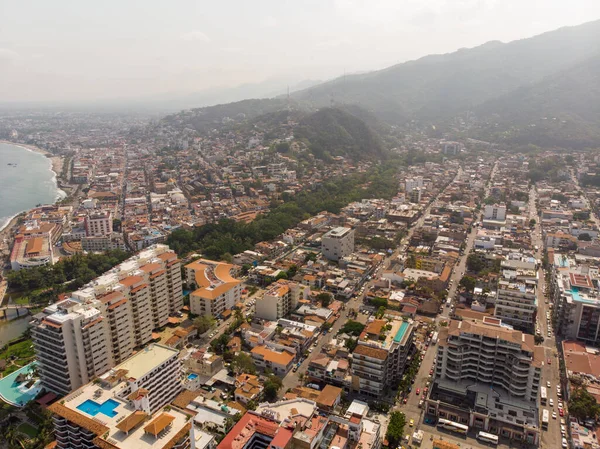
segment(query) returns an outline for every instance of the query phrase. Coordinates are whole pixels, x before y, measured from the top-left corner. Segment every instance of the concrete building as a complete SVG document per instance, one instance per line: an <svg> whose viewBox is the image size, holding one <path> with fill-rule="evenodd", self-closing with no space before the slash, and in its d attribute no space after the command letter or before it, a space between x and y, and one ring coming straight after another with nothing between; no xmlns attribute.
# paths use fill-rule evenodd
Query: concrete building
<svg viewBox="0 0 600 449"><path fill-rule="evenodd" d="M90 237L93 236L110 236L113 230L112 225L112 213L109 211L91 211L85 218L84 224L86 232L86 236Z"/></svg>
<svg viewBox="0 0 600 449"><path fill-rule="evenodd" d="M354 252L354 246L355 232L352 228L338 227L331 230L322 236L322 253L325 258L336 261L348 256Z"/></svg>
<svg viewBox="0 0 600 449"><path fill-rule="evenodd" d="M191 448L190 441L194 441L194 432L190 419L190 415L174 407L165 408L181 390L178 355L178 351L161 345L152 345L98 378L95 383L88 383L49 407L53 416L57 448L68 449L75 447L130 449Z"/></svg>
<svg viewBox="0 0 600 449"><path fill-rule="evenodd" d="M104 373L114 366L114 361L112 349L109 343L110 339L110 329L108 321L102 315L99 309L91 305L84 305L74 300L64 300L49 307L42 313L35 315L31 327L31 334L36 353L37 365L43 388L61 395L65 395L89 382L95 377Z"/></svg>
<svg viewBox="0 0 600 449"><path fill-rule="evenodd" d="M563 338L583 341L589 344L597 344L600 340L600 295L590 275L585 273L578 267L565 270L555 270L553 277L552 291L554 292L555 310L558 329Z"/></svg>
<svg viewBox="0 0 600 449"><path fill-rule="evenodd" d="M486 317L481 321L451 321L449 326L440 330L435 379L426 404L426 413L508 438L526 441L531 444L538 444L540 435L537 397L540 385L541 371L544 360L544 348L534 345L534 337L503 325L500 319Z"/></svg>
<svg viewBox="0 0 600 449"><path fill-rule="evenodd" d="M256 301L255 315L256 317L272 321L285 317L296 309L300 299L307 299L310 292L310 288L306 286L293 281L279 280L271 285L261 298Z"/></svg>
<svg viewBox="0 0 600 449"><path fill-rule="evenodd" d="M414 325L410 322L399 320L388 321L384 320L373 320L365 329L358 340L358 344L352 354L352 390L368 396L379 397L383 395L386 388L396 386L400 381L415 349L413 342L414 338Z"/></svg>
<svg viewBox="0 0 600 449"><path fill-rule="evenodd" d="M269 369L274 373L282 377L286 375L291 369L296 356L296 354L286 348L278 347L280 345L265 345L267 344L254 347L251 352L251 355L257 367L264 369Z"/></svg>
<svg viewBox="0 0 600 449"><path fill-rule="evenodd" d="M32 335L42 383L47 389L63 395L87 383L95 376L102 374L115 365L124 361L133 355L135 349L143 347L152 340L152 329L167 325L169 314L183 308L180 263L175 254L165 244L149 248L122 263L73 293L71 298L51 305L35 316L32 322ZM47 337L58 346L47 345ZM85 344L87 338L91 344Z"/></svg>
<svg viewBox="0 0 600 449"><path fill-rule="evenodd" d="M234 278L231 272L236 270L236 266L230 264L203 259L199 259L185 266L187 282L189 286L197 287L190 295L190 308L191 312L197 315L209 315L214 317L218 317L226 310L230 310L236 303L240 301L242 286L242 281Z"/></svg>
<svg viewBox="0 0 600 449"><path fill-rule="evenodd" d="M421 176L417 176L413 178L407 178L405 181L405 192L408 194L412 192L415 189L420 188L418 189L424 188L424 184L423 177Z"/></svg>
<svg viewBox="0 0 600 449"><path fill-rule="evenodd" d="M537 312L537 297L536 293L537 285L537 272L533 269L520 269L512 271L503 270L504 276L499 280L494 315L504 323L512 326L520 330L533 334L535 327L535 320Z"/></svg>
<svg viewBox="0 0 600 449"><path fill-rule="evenodd" d="M97 236L83 236L81 239L81 247L83 251L94 252L101 252L118 249L125 250L127 249L122 233L113 233L109 235Z"/></svg>
<svg viewBox="0 0 600 449"><path fill-rule="evenodd" d="M483 217L485 220L500 221L506 221L506 205L501 205L495 204L493 205L485 205Z"/></svg>

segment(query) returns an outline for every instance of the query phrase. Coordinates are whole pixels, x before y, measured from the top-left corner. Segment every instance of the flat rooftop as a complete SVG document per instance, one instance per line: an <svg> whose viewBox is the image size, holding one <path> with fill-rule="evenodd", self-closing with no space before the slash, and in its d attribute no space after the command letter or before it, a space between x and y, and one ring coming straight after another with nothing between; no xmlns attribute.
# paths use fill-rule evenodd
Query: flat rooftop
<svg viewBox="0 0 600 449"><path fill-rule="evenodd" d="M113 369L123 369L128 371L127 378L132 378L139 379L170 358L178 355L179 351L172 348L156 344L151 344Z"/></svg>
<svg viewBox="0 0 600 449"><path fill-rule="evenodd" d="M119 393L128 386L128 374L122 380L110 387L105 384L99 384L89 383L65 397L63 401L52 404L49 408L52 412L67 419L72 422L95 433L98 437L118 448L127 449L160 449L168 445L172 440L177 441L189 432L191 426L190 415L174 407L167 410L159 410L152 415L147 414L134 408L126 398L122 399ZM136 373L136 368L127 362L114 368L114 372L123 369L132 369L137 375L141 372L147 373L146 369L157 366L167 353L160 349L171 349L155 345L155 351L141 352L141 357L134 356L129 361L136 361L143 366ZM158 354L159 359L150 364L153 354ZM160 430L160 434L156 438L152 431ZM110 375L112 371L103 376ZM102 437L107 434L106 438Z"/></svg>

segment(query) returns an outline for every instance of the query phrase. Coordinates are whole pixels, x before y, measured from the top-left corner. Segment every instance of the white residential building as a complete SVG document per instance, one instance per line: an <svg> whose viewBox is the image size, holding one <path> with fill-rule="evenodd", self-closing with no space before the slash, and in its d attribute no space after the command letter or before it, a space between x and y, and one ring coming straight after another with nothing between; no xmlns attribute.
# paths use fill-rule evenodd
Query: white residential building
<svg viewBox="0 0 600 449"><path fill-rule="evenodd" d="M486 220L499 221L506 221L506 205L501 205L495 204L493 205L485 205L483 218Z"/></svg>
<svg viewBox="0 0 600 449"><path fill-rule="evenodd" d="M423 188L424 186L423 176L417 176L413 178L407 178L405 181L405 192L408 194L417 188Z"/></svg>
<svg viewBox="0 0 600 449"><path fill-rule="evenodd" d="M537 284L537 272L533 269L520 269L512 271L503 269L503 277L499 280L494 315L504 323L526 332L533 333L535 326L535 318L537 311L537 296L536 292Z"/></svg>
<svg viewBox="0 0 600 449"><path fill-rule="evenodd" d="M411 322L400 320L375 320L367 325L352 355L352 389L364 395L375 397L381 397L387 389L398 385L410 360L410 356L414 353L414 327Z"/></svg>
<svg viewBox="0 0 600 449"><path fill-rule="evenodd" d="M231 271L236 271L236 266L230 264L203 259L199 259L185 266L187 283L195 288L190 295L190 309L193 314L206 316L207 315L217 317L227 310L231 309L241 299L242 281L234 278Z"/></svg>
<svg viewBox="0 0 600 449"><path fill-rule="evenodd" d="M307 299L310 292L310 287L292 281L280 280L271 285L261 298L256 301L255 317L273 321L286 316L290 313L295 310L298 305L300 299Z"/></svg>
<svg viewBox="0 0 600 449"><path fill-rule="evenodd" d="M482 321L451 321L449 326L440 330L434 383L427 398L426 413L504 437L523 440L531 444L538 444L540 434L537 397L540 385L541 371L544 360L544 348L534 344L534 337L503 325L500 319L487 317Z"/></svg>
<svg viewBox="0 0 600 449"><path fill-rule="evenodd" d="M194 432L190 414L173 407L165 408L177 395L182 389L180 379L180 363L177 357L179 351L160 345L151 345L123 363L101 376L93 383L86 384L59 402L55 402L49 408L53 415L56 440L58 449L69 449L74 447L132 449L143 448L152 449L171 448L184 449L191 448L191 441L194 441Z"/></svg>
<svg viewBox="0 0 600 449"><path fill-rule="evenodd" d="M169 316L183 307L180 262L175 253L165 245L156 245L127 260L73 293L71 298L51 305L35 316L32 325L32 335L42 383L49 390L63 395L87 383L93 377L99 375L133 355L135 348L139 348L152 341L152 329L167 325ZM45 338L53 338L58 347L49 346ZM89 333L94 343L86 346L85 337Z"/></svg>
<svg viewBox="0 0 600 449"><path fill-rule="evenodd" d="M336 261L348 256L354 252L355 231L353 229L344 227L338 227L331 230L322 236L322 253L325 258Z"/></svg>

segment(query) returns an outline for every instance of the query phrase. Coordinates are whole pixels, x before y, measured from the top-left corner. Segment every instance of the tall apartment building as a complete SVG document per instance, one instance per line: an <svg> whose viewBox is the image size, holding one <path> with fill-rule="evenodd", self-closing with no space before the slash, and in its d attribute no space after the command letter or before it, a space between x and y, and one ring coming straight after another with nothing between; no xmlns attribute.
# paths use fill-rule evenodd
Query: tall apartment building
<svg viewBox="0 0 600 449"><path fill-rule="evenodd" d="M359 339L356 347L352 354L352 390L373 397L381 397L387 388L396 386L400 381L415 349L413 342L414 338L414 327L412 323L399 320L388 321L384 320L374 320L365 329Z"/></svg>
<svg viewBox="0 0 600 449"><path fill-rule="evenodd" d="M90 305L84 306L79 301L65 300L46 308L43 313L35 315L32 323L31 334L36 354L38 373L45 388L58 394L64 395L89 382L95 377L106 372L114 363L112 348L109 344L111 332L108 322L102 315L99 309Z"/></svg>
<svg viewBox="0 0 600 449"><path fill-rule="evenodd" d="M230 264L203 259L199 259L185 266L186 272L187 285L197 287L190 295L190 308L191 312L197 315L210 315L216 318L225 311L232 308L241 299L242 282L232 276L232 271L236 271L236 266Z"/></svg>
<svg viewBox="0 0 600 449"><path fill-rule="evenodd" d="M423 177L421 176L417 176L412 178L407 178L405 181L405 191L407 194L418 188L424 188L424 184Z"/></svg>
<svg viewBox="0 0 600 449"><path fill-rule="evenodd" d="M516 269L512 271L504 270L504 274L498 284L494 315L504 323L512 326L517 329L530 333L534 333L537 310L537 272L533 269Z"/></svg>
<svg viewBox="0 0 600 449"><path fill-rule="evenodd" d="M167 448L186 449L190 447L194 437L191 415L174 407L166 407L182 389L180 379L180 364L177 350L156 344L148 347L96 379L95 383L88 383L49 407L53 415L56 442L59 449L82 448L100 448L123 449L139 448L158 449Z"/></svg>
<svg viewBox="0 0 600 449"><path fill-rule="evenodd" d="M426 411L430 414L508 438L523 440L531 444L539 444L539 420L537 400L545 349L534 344L534 337L503 325L501 320L486 316L483 321L451 321L448 327L440 330L435 379L427 400Z"/></svg>
<svg viewBox="0 0 600 449"><path fill-rule="evenodd" d="M554 292L555 311L558 331L565 339L574 339L593 344L600 342L600 294L594 283L590 274L583 272L582 267L573 267L567 270L563 269L554 269L551 292Z"/></svg>
<svg viewBox="0 0 600 449"><path fill-rule="evenodd" d="M344 227L336 227L322 236L322 252L323 256L330 260L334 260L336 261L348 256L354 252L355 231L353 229Z"/></svg>
<svg viewBox="0 0 600 449"><path fill-rule="evenodd" d="M130 357L136 348L142 347L152 340L152 329L167 325L169 315L183 308L180 262L175 253L165 245L156 245L127 260L73 293L71 298L49 306L41 313L34 316L31 327L42 383L49 390L64 395ZM87 345L80 335L93 331L94 345ZM56 339L57 348L46 345L45 339L48 334ZM108 357L102 356L107 351Z"/></svg>
<svg viewBox="0 0 600 449"><path fill-rule="evenodd" d="M85 223L86 236L107 236L111 235L112 231L112 213L109 211L91 211L85 218L84 225Z"/></svg>
<svg viewBox="0 0 600 449"><path fill-rule="evenodd" d="M292 281L280 280L271 285L261 298L256 301L255 315L259 318L265 319L270 321L274 321L287 315L296 309L300 299L307 299L310 292L310 288L304 285Z"/></svg>

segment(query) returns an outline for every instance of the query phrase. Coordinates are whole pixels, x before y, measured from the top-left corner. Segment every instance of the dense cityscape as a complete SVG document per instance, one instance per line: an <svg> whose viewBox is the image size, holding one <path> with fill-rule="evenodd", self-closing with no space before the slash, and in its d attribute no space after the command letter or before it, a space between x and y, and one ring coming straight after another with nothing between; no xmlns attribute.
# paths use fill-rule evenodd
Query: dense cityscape
<svg viewBox="0 0 600 449"><path fill-rule="evenodd" d="M381 71L354 74L275 96L163 111L105 104L82 107L0 105L0 439L0 449L422 449L525 448L600 449L600 165L597 93L600 22L592 22L505 44L498 42L400 64ZM196 31L183 40L210 44L209 37ZM556 47L557 57L546 57L540 42ZM591 68L580 62L595 58Z"/></svg>

